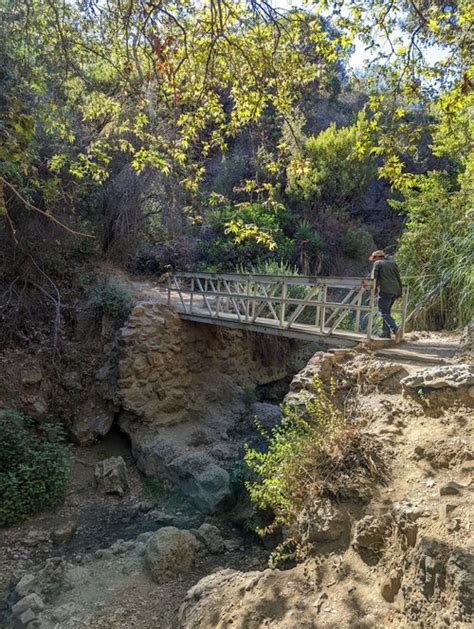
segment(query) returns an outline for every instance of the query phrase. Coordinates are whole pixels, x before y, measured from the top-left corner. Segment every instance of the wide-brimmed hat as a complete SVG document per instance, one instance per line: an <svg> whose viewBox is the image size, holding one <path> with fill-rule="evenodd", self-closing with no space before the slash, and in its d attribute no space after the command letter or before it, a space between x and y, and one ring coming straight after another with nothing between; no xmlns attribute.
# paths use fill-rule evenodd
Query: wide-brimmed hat
<svg viewBox="0 0 474 629"><path fill-rule="evenodd" d="M381 258L385 257L386 253L382 250L376 250L368 257L369 261L373 261L379 258Z"/></svg>

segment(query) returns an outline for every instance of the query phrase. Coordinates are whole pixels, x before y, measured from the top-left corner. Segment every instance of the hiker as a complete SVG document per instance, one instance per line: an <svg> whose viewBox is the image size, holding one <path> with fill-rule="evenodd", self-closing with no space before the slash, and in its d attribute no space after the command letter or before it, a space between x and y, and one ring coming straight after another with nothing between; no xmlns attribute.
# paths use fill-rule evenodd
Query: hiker
<svg viewBox="0 0 474 629"><path fill-rule="evenodd" d="M398 267L394 260L385 254L384 250L378 250L373 252L369 258L373 265L371 277L375 280L378 293L377 304L379 313L383 321L383 330L380 338L390 338L392 333L396 336L398 331L398 327L391 315L391 309L394 303L402 294L402 285Z"/></svg>

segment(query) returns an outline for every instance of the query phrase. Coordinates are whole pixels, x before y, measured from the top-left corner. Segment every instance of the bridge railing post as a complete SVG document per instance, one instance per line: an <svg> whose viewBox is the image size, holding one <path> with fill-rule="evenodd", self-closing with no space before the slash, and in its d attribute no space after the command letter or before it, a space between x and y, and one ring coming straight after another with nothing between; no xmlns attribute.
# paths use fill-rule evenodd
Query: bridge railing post
<svg viewBox="0 0 474 629"><path fill-rule="evenodd" d="M190 309L190 313L194 312L193 311L193 306L195 287L195 279L193 276L191 279L191 286L190 303L189 307Z"/></svg>
<svg viewBox="0 0 474 629"><path fill-rule="evenodd" d="M286 307L286 302L288 289L288 285L286 281L283 281L282 285L282 289L281 304L279 316L280 321L280 325L283 326L285 321Z"/></svg>
<svg viewBox="0 0 474 629"><path fill-rule="evenodd" d="M375 282L373 279L371 282L370 297L370 301L369 305L370 307L368 319L367 334L367 339L371 341L372 335L372 331L375 311L376 293Z"/></svg>
<svg viewBox="0 0 474 629"><path fill-rule="evenodd" d="M171 291L172 277L170 273L168 273L167 278L167 305L170 306L171 304Z"/></svg>
<svg viewBox="0 0 474 629"><path fill-rule="evenodd" d="M360 328L361 312L360 308L362 305L362 297L364 292L364 288L363 287L359 290L358 294L357 299L356 305L357 303L357 308L355 318L355 332L360 332Z"/></svg>
<svg viewBox="0 0 474 629"><path fill-rule="evenodd" d="M321 299L322 305L320 311L320 330L324 335L325 331L325 318L326 314L327 292L327 288L328 290L327 284L324 284L322 288L321 295Z"/></svg>

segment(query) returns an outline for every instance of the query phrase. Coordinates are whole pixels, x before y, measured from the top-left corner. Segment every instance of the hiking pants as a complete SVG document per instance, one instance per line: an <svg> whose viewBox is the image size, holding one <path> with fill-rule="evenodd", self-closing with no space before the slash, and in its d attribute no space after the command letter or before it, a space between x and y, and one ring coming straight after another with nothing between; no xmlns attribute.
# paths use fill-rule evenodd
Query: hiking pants
<svg viewBox="0 0 474 629"><path fill-rule="evenodd" d="M383 336L390 336L390 332L396 333L399 329L391 315L391 309L394 303L399 296L394 294L389 293L379 292L377 304L379 313L381 315L383 322Z"/></svg>

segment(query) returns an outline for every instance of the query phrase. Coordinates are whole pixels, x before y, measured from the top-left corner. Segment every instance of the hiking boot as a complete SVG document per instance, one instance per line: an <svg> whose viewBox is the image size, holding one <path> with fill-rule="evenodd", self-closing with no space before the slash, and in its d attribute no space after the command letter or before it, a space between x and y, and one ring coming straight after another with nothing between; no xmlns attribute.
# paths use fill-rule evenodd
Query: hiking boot
<svg viewBox="0 0 474 629"><path fill-rule="evenodd" d="M390 339L391 337L391 336L390 332L382 332L379 336L379 338L384 339Z"/></svg>

